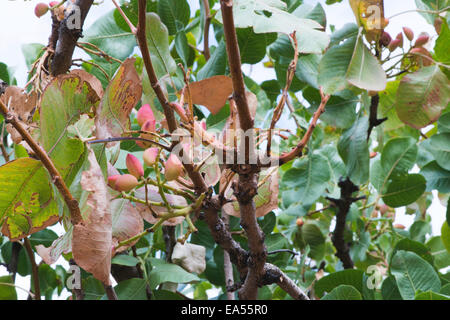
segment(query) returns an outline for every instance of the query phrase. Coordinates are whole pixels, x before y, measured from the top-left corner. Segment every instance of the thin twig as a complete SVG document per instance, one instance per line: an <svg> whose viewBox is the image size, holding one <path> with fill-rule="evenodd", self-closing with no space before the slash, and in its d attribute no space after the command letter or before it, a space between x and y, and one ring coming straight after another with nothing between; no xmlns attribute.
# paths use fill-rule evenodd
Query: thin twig
<svg viewBox="0 0 450 320"><path fill-rule="evenodd" d="M39 300L41 299L40 286L38 268L36 264L35 258L31 245L30 241L28 238L24 238L24 246L30 261L32 270L32 279L34 286L34 292L35 300Z"/></svg>
<svg viewBox="0 0 450 320"><path fill-rule="evenodd" d="M206 61L208 61L210 57L209 42L209 32L211 20L212 19L210 11L209 1L207 0L202 0L203 5L205 12L205 16L204 33L203 38L204 44L204 48L203 53Z"/></svg>
<svg viewBox="0 0 450 320"><path fill-rule="evenodd" d="M301 155L303 150L306 146L311 137L314 130L320 117L325 111L325 107L328 102L330 95L324 95L322 88L320 88L321 99L321 103L319 107L314 114L311 122L305 134L302 139L296 147L288 153L283 154L279 159L279 164L281 165L288 162Z"/></svg>

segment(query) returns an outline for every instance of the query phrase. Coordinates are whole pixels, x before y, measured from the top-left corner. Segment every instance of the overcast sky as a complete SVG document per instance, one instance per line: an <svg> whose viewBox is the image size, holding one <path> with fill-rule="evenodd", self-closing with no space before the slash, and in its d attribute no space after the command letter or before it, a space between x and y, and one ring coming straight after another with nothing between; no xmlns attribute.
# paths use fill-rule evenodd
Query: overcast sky
<svg viewBox="0 0 450 320"><path fill-rule="evenodd" d="M0 0L0 61L15 68L18 84L24 86L26 79L26 71L25 61L21 51L21 45L27 43L40 43L46 46L52 25L49 13L39 19L34 14L34 8L36 4L45 0ZM433 27L427 24L422 16L414 12L401 15L391 19L386 31L393 37L400 32L403 26L408 26L417 34L425 31L432 35L436 35ZM342 3L329 6L325 5L325 0L320 0L327 13L328 24L332 24L339 28L345 24L354 21L354 17L347 0ZM414 0L385 0L385 16L389 17L404 11L415 9ZM433 204L428 211L433 217L433 234L439 235L441 226L445 218L444 208L440 205L435 193ZM114 8L111 0L104 0L102 4L92 8L88 15L85 25L86 29L103 14ZM252 77L259 82L275 78L273 70L264 68L260 65L252 68ZM413 223L415 217L405 215L403 210L399 210L395 221L404 224L408 227ZM18 276L19 284L25 288L29 289L29 277L22 278ZM199 7L199 0L187 0L191 3L192 13ZM19 298L24 299L28 295L18 289ZM0 276L7 273L5 269L0 266ZM316 0L306 0L303 2L314 4ZM244 72L250 71L249 66L244 66Z"/></svg>

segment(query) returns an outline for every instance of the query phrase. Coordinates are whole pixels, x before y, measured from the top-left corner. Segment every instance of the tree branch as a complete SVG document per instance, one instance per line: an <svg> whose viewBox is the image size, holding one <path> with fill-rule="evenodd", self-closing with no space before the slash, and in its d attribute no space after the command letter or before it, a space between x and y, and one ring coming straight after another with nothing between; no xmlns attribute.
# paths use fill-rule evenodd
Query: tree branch
<svg viewBox="0 0 450 320"><path fill-rule="evenodd" d="M209 1L207 0L202 0L205 12L205 16L204 33L203 38L204 44L204 48L203 53L206 61L208 61L210 57L209 42L209 34L210 24L212 19L210 11Z"/></svg>
<svg viewBox="0 0 450 320"><path fill-rule="evenodd" d="M6 122L12 124L22 137L28 144L35 153L37 157L42 163L49 173L53 182L59 191L69 209L71 220L73 225L80 223L82 219L79 206L77 200L73 198L73 197L59 172L47 154L37 143L25 129L12 113L9 113L8 109L2 100L0 100L0 111L4 116Z"/></svg>
<svg viewBox="0 0 450 320"><path fill-rule="evenodd" d="M238 113L241 126L241 128L244 132L252 128L253 130L254 122L251 116L245 92L245 86L241 66L240 54L236 32L234 24L233 11L233 0L220 0L222 16L223 19L224 33L230 69L233 85L233 97L236 103Z"/></svg>
<svg viewBox="0 0 450 320"><path fill-rule="evenodd" d="M139 4L138 25L136 33L137 42L141 50L143 61L152 87L159 101L163 108L165 117L167 121L169 132L174 132L177 128L177 122L173 110L170 106L170 103L167 99L160 85L153 67L146 39L146 8L147 0L139 0ZM193 164L184 164L183 164L190 178L194 184L196 193L199 194L206 192L208 189L204 180L200 173L195 171Z"/></svg>
<svg viewBox="0 0 450 320"><path fill-rule="evenodd" d="M384 122L388 120L388 118L378 119L377 115L378 111L378 108L380 100L379 94L377 93L376 95L372 96L371 101L370 109L369 124L367 140L369 140L373 129L378 126L382 124Z"/></svg>
<svg viewBox="0 0 450 320"><path fill-rule="evenodd" d="M30 260L32 271L32 279L34 286L34 294L35 300L41 300L40 284L39 279L38 267L36 264L35 258L31 245L30 241L28 238L24 238L24 246L26 250L28 256Z"/></svg>
<svg viewBox="0 0 450 320"><path fill-rule="evenodd" d="M229 253L225 250L224 251L224 267L225 281L226 287L230 287L234 284L233 269L231 262ZM225 213L223 211L222 215L222 219L224 222L226 230L227 231L229 232L229 216ZM227 290L226 294L228 300L235 300L235 298L234 293Z"/></svg>
<svg viewBox="0 0 450 320"><path fill-rule="evenodd" d="M86 17L94 1L95 0L77 0L74 7L71 12L65 12L65 19L60 22L58 40L55 49L55 53L51 65L51 74L55 76L66 73L70 68L72 64L72 58L75 47L78 40L82 35L82 28ZM75 10L74 8L79 8L79 10ZM79 22L78 27L76 22Z"/></svg>
<svg viewBox="0 0 450 320"><path fill-rule="evenodd" d="M263 280L263 285L268 285L276 282L278 286L291 296L294 300L310 300L308 296L285 274L277 267L267 262L264 267L265 273Z"/></svg>
<svg viewBox="0 0 450 320"><path fill-rule="evenodd" d="M320 88L321 99L321 103L319 107L314 114L311 123L302 139L297 146L288 153L286 153L280 156L278 163L281 165L290 161L301 155L303 150L306 146L310 139L320 117L325 111L326 103L327 105L330 95L324 95L322 88Z"/></svg>
<svg viewBox="0 0 450 320"><path fill-rule="evenodd" d="M360 200L366 197L353 198L352 195L355 192L359 191L358 186L354 185L348 177L346 180L340 179L338 185L341 190L341 199L326 198L331 202L337 207L336 220L336 225L331 238L334 245L337 251L335 255L341 260L345 269L349 269L353 268L354 264L350 256L350 251L349 245L345 240L346 219L352 203Z"/></svg>

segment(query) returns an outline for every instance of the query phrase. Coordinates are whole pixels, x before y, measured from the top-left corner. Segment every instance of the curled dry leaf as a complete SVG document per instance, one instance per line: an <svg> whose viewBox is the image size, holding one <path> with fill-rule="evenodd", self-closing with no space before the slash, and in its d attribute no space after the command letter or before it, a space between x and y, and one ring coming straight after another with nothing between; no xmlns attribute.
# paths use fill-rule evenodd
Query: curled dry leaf
<svg viewBox="0 0 450 320"><path fill-rule="evenodd" d="M42 245L37 245L36 250L37 254L41 257L46 264L50 265L54 263L58 260L62 253L67 254L72 251L72 235L73 229L71 226L70 229L62 236L53 241L52 245L47 248Z"/></svg>
<svg viewBox="0 0 450 320"><path fill-rule="evenodd" d="M88 158L90 165L90 169L82 173L81 183L82 189L89 192L86 204L82 209L82 213L84 220L80 223L74 226L72 242L72 252L76 263L106 285L110 285L111 254L112 242L112 223L109 192L100 167L92 150L89 150Z"/></svg>
<svg viewBox="0 0 450 320"><path fill-rule="evenodd" d="M206 268L206 261L205 257L206 253L206 247L198 245L189 243L182 244L177 242L173 250L171 258L174 263L179 265L187 271L191 273L195 273L199 274L203 272Z"/></svg>
<svg viewBox="0 0 450 320"><path fill-rule="evenodd" d="M261 172L259 178L259 185L258 192L254 199L256 208L256 216L261 217L278 208L279 180L278 168L270 168ZM225 204L223 207L225 213L236 217L240 217L239 205L237 201ZM222 190L226 184L229 173L226 173L222 175L220 183L220 189ZM230 199L233 195L233 191L231 187L232 183L229 183L225 193L226 198ZM237 182L238 177L234 176L232 180Z"/></svg>
<svg viewBox="0 0 450 320"><path fill-rule="evenodd" d="M34 92L27 94L25 90L21 88L15 86L11 86L6 88L5 92L2 98L5 104L9 107L9 111L15 116L26 130L30 132L32 131L33 116L37 106L37 94ZM11 124L7 124L6 129L11 135L13 142L17 144L21 143L22 139L21 135L14 128Z"/></svg>
<svg viewBox="0 0 450 320"><path fill-rule="evenodd" d="M113 246L117 247L118 243L125 240L137 235L143 231L144 227L143 219L136 208L127 200L121 199L116 199L111 202L112 220L112 238ZM138 239L136 241L125 246L121 247L113 253L121 252L132 246L138 242Z"/></svg>
<svg viewBox="0 0 450 320"><path fill-rule="evenodd" d="M96 113L96 117L97 139L104 139L114 137L119 137L125 130L129 130L130 124L129 115L141 98L142 94L142 87L140 79L134 65L136 59L132 58L128 58L121 65L113 79L110 83L105 92Z"/></svg>
<svg viewBox="0 0 450 320"><path fill-rule="evenodd" d="M189 86L193 104L197 104L205 106L212 114L217 114L226 103L229 97L233 91L233 87L231 78L227 76L222 75L218 75L210 78L195 82L189 84ZM186 93L185 102L189 101L189 96L187 90Z"/></svg>

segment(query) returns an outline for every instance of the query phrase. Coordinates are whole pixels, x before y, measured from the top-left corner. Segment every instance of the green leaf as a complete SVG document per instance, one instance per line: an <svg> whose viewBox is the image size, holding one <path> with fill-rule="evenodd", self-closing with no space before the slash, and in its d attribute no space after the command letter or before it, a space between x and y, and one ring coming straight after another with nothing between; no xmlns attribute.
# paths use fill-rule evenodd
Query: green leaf
<svg viewBox="0 0 450 320"><path fill-rule="evenodd" d="M438 131L441 133L449 133L450 131L450 112L447 112L440 117L438 121Z"/></svg>
<svg viewBox="0 0 450 320"><path fill-rule="evenodd" d="M263 59L266 54L266 48L269 43L276 38L276 34L257 34L253 32L252 28L248 28L242 29L240 28L236 30L240 51L241 61L242 63L255 64L259 62Z"/></svg>
<svg viewBox="0 0 450 320"><path fill-rule="evenodd" d="M353 37L348 39L343 43L337 46L332 47L326 51L319 64L318 71L319 71L318 78L318 85L323 87L324 93L331 94L344 90L348 85L346 78L348 68L352 58L352 54L356 44L356 37Z"/></svg>
<svg viewBox="0 0 450 320"><path fill-rule="evenodd" d="M310 249L308 256L317 261L319 261L323 259L325 252L325 242L326 240L318 226L312 223L307 223L302 226L301 231L304 240L307 245L309 245Z"/></svg>
<svg viewBox="0 0 450 320"><path fill-rule="evenodd" d="M439 166L436 161L432 161L422 168L420 172L425 178L427 182L427 186L426 191L437 190L442 193L450 193L450 171L446 170Z"/></svg>
<svg viewBox="0 0 450 320"><path fill-rule="evenodd" d="M41 44L37 43L31 43L29 44L24 44L21 46L22 52L25 58L25 62L28 70L30 70L33 63L42 55L44 51L43 50L45 46Z"/></svg>
<svg viewBox="0 0 450 320"><path fill-rule="evenodd" d="M190 49L188 45L188 41L185 33L184 32L180 32L176 34L175 39L175 47L177 51L178 54L183 61L186 66L187 64L189 59L190 53Z"/></svg>
<svg viewBox="0 0 450 320"><path fill-rule="evenodd" d="M169 35L175 35L179 30L184 28L188 24L190 16L190 8L189 3L185 0L158 0L157 10L158 14L162 21L168 29Z"/></svg>
<svg viewBox="0 0 450 320"><path fill-rule="evenodd" d="M357 104L361 100L355 96L347 98L343 98L338 96L331 96L328 102L324 113L321 115L320 120L334 127L346 129L352 126L356 119L357 114L355 112ZM320 91L311 87L309 87L302 91L303 97L312 105L307 111L311 114L317 110L321 102Z"/></svg>
<svg viewBox="0 0 450 320"><path fill-rule="evenodd" d="M65 179L70 175L72 169L76 169L76 164L80 159L84 151L84 145L80 140L69 138L68 127L78 121L83 113L88 113L92 107L96 108L100 99L93 87L98 84L90 80L92 76L83 71L79 71L59 76L52 81L46 88L41 99L40 117L41 125L41 143L45 150L46 150ZM72 181L68 181L69 186Z"/></svg>
<svg viewBox="0 0 450 320"><path fill-rule="evenodd" d="M443 22L441 28L441 32L439 36L436 41L435 47L434 49L437 61L438 61L445 64L449 64L450 62L450 30L447 22L443 19L442 18Z"/></svg>
<svg viewBox="0 0 450 320"><path fill-rule="evenodd" d="M53 241L57 239L58 235L53 231L49 229L45 229L31 235L29 239L32 245L35 246L40 244L46 246L44 247L48 247L52 245Z"/></svg>
<svg viewBox="0 0 450 320"><path fill-rule="evenodd" d="M362 297L360 292L352 286L348 285L339 285L339 286L335 288L328 294L324 296L321 300L362 300Z"/></svg>
<svg viewBox="0 0 450 320"><path fill-rule="evenodd" d="M115 291L119 300L148 300L146 290L147 284L146 280L138 278L133 278L121 282L116 286L114 288Z"/></svg>
<svg viewBox="0 0 450 320"><path fill-rule="evenodd" d="M422 175L418 174L410 174L406 175L397 176L393 177L383 194L382 198L385 204L391 207L396 208L400 207L405 206L414 202L425 192L426 186L426 180Z"/></svg>
<svg viewBox="0 0 450 320"><path fill-rule="evenodd" d="M367 141L368 123L368 118L364 116L357 119L352 127L343 132L338 143L338 152L346 165L347 171L347 176L357 185L366 183L369 178L369 165L370 155Z"/></svg>
<svg viewBox="0 0 450 320"><path fill-rule="evenodd" d="M121 255L116 255L111 261L112 264L116 264L119 265L132 267L136 266L139 262L139 259L138 259L133 256L128 255L124 254L119 254Z"/></svg>
<svg viewBox="0 0 450 320"><path fill-rule="evenodd" d="M153 268L149 275L150 281L150 285L151 289L156 288L160 284L164 282L183 283L188 283L201 280L196 275L188 272L179 266L174 264L163 262L165 261L154 258L150 258Z"/></svg>
<svg viewBox="0 0 450 320"><path fill-rule="evenodd" d="M431 252L432 257L433 256L434 260L434 264L438 270L450 266L450 252L447 251L442 241L441 236L435 236L428 240L427 244L426 242L426 246Z"/></svg>
<svg viewBox="0 0 450 320"><path fill-rule="evenodd" d="M11 276L7 275L8 276L1 276L0 279L0 300L17 300L17 294L15 286Z"/></svg>
<svg viewBox="0 0 450 320"><path fill-rule="evenodd" d="M450 296L445 295L441 294L431 291L425 291L427 292L423 292L419 293L416 295L414 300L450 300Z"/></svg>
<svg viewBox="0 0 450 320"><path fill-rule="evenodd" d="M450 228L449 224L445 221L444 222L441 229L441 238L444 245L448 252L450 253Z"/></svg>
<svg viewBox="0 0 450 320"><path fill-rule="evenodd" d="M146 14L146 30L147 42L153 66L158 79L164 76L175 74L177 67L175 62L170 53L167 27L162 23L160 17L156 14L151 12Z"/></svg>
<svg viewBox="0 0 450 320"><path fill-rule="evenodd" d="M431 253L427 247L423 244L417 241L411 240L406 238L401 240L396 244L396 245L392 254L393 257L397 251L401 250L406 251L413 252L432 265L433 265L433 257Z"/></svg>
<svg viewBox="0 0 450 320"><path fill-rule="evenodd" d="M389 179L392 175L404 174L408 172L414 165L417 157L418 149L416 142L413 138L407 137L401 137L399 138L394 138L388 141L385 145L382 152L381 159L381 164L386 175L386 179Z"/></svg>
<svg viewBox="0 0 450 320"><path fill-rule="evenodd" d="M347 81L353 85L364 90L381 91L385 89L387 81L386 74L376 58L373 56L364 43L362 34L359 34L353 54L353 55L347 70L346 77Z"/></svg>
<svg viewBox="0 0 450 320"><path fill-rule="evenodd" d="M330 173L328 163L326 158L318 154L314 154L302 159L297 160L293 163L292 168L285 172L282 181L289 188L295 188L295 192L297 195L297 202L312 205L324 192L330 177Z"/></svg>
<svg viewBox="0 0 450 320"><path fill-rule="evenodd" d="M430 264L421 258L416 253L400 250L393 256L390 266L390 272L395 278L402 298L406 300L413 300L418 290L425 291L431 290L432 291L439 292L441 285L440 280L438 275Z"/></svg>
<svg viewBox="0 0 450 320"><path fill-rule="evenodd" d="M396 111L401 121L416 129L420 129L438 120L442 112L447 106L450 101L450 82L437 65L422 68L415 72L407 75L402 78L397 93L397 98Z"/></svg>
<svg viewBox="0 0 450 320"><path fill-rule="evenodd" d="M270 213L266 215L261 219L258 220L258 222L263 232L267 235L271 233L272 233L273 230L276 224L276 215L272 212L270 212Z"/></svg>
<svg viewBox="0 0 450 320"><path fill-rule="evenodd" d="M233 0L233 10L234 20L236 28L242 28L253 27L254 33L266 33L279 32L287 35L292 33L295 29L300 53L322 53L329 43L329 37L323 32L319 30L323 27L313 20L298 18L297 16L286 11L286 4L280 0ZM220 15L217 19L222 20Z"/></svg>
<svg viewBox="0 0 450 320"><path fill-rule="evenodd" d="M84 32L83 42L87 42L97 46L98 47L109 55L120 60L123 60L130 56L133 51L136 44L135 36L130 32L123 31L116 23L114 16L114 10L112 10L98 19ZM95 55L91 54L92 58L95 59Z"/></svg>
<svg viewBox="0 0 450 320"><path fill-rule="evenodd" d="M429 145L429 150L434 157L439 166L446 170L450 170L450 133L443 133L437 134L432 136L429 140L430 140Z"/></svg>
<svg viewBox="0 0 450 320"><path fill-rule="evenodd" d="M363 284L363 276L364 272L362 270L350 269L345 270L332 273L324 277L317 281L314 287L315 293L318 297L322 297L326 291L327 292L331 293L333 289L341 285L346 285L353 286L358 292L362 294Z"/></svg>
<svg viewBox="0 0 450 320"><path fill-rule="evenodd" d="M400 293L394 276L389 276L383 281L381 289L382 296L384 300L402 300L402 297Z"/></svg>
<svg viewBox="0 0 450 320"><path fill-rule="evenodd" d="M215 49L207 63L198 71L197 76L198 81L206 79L216 75L224 75L227 65L227 59L226 46L223 38L218 45L219 46Z"/></svg>
<svg viewBox="0 0 450 320"><path fill-rule="evenodd" d="M29 158L21 158L10 162L0 167L0 201L0 221L2 221L2 233L7 236L12 240L22 239L30 234L41 230L55 223L59 220L58 212L55 201L53 201L52 191L47 177L47 173L40 161Z"/></svg>

